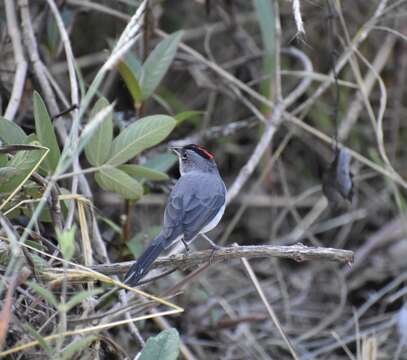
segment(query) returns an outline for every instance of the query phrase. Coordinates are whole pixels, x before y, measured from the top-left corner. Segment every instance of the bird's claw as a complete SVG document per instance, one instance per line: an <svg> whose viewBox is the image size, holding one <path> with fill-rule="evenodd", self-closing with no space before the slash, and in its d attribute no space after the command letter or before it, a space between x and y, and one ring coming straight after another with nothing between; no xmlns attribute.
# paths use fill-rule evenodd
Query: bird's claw
<svg viewBox="0 0 407 360"><path fill-rule="evenodd" d="M224 247L219 245L217 245L213 243L212 242L211 246L214 251L219 250L220 250L224 249Z"/></svg>
<svg viewBox="0 0 407 360"><path fill-rule="evenodd" d="M217 248L213 247L212 250L211 254L209 258L209 264L212 265L215 252L218 250Z"/></svg>
<svg viewBox="0 0 407 360"><path fill-rule="evenodd" d="M188 244L183 239L182 241L183 243L187 254L188 253L190 252L190 248Z"/></svg>
<svg viewBox="0 0 407 360"><path fill-rule="evenodd" d="M213 262L214 256L217 250L218 251L224 249L225 249L225 247L214 244L213 243L212 249L211 256L210 254L209 260L209 264L212 264Z"/></svg>

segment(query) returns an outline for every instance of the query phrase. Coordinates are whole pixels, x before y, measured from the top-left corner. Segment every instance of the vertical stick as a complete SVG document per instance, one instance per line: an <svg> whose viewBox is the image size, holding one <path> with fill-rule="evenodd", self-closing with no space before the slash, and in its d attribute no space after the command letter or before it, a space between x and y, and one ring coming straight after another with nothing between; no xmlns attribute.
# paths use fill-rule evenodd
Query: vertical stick
<svg viewBox="0 0 407 360"><path fill-rule="evenodd" d="M267 310L272 320L280 333L286 344L294 360L298 360L299 359L290 341L284 332L278 319L273 309L269 303L264 293L252 268L246 258L242 258L241 260L245 267L247 272L257 291Z"/></svg>

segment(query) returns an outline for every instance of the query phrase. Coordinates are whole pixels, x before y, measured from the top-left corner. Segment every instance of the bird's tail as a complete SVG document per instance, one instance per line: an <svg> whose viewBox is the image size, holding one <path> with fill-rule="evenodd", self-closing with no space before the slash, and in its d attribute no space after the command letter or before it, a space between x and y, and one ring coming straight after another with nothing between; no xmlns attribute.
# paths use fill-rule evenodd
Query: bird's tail
<svg viewBox="0 0 407 360"><path fill-rule="evenodd" d="M125 277L124 283L130 286L136 286L141 279L147 274L152 264L162 251L165 249L166 239L164 236L160 234L154 239L148 247L137 260L130 268L127 273Z"/></svg>

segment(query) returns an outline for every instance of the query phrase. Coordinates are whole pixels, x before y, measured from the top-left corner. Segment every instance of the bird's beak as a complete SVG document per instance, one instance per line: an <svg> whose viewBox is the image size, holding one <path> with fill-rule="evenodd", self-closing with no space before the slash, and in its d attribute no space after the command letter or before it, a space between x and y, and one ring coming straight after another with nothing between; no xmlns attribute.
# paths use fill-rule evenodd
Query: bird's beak
<svg viewBox="0 0 407 360"><path fill-rule="evenodd" d="M180 156L180 153L181 147L171 146L173 147L169 147L169 150L173 151L177 156Z"/></svg>

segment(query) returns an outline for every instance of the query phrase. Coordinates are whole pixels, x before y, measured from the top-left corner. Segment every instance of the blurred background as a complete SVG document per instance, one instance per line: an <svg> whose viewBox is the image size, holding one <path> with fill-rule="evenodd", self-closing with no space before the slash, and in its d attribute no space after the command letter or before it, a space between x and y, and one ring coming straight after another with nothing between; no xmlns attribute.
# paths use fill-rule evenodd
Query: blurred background
<svg viewBox="0 0 407 360"><path fill-rule="evenodd" d="M176 159L167 149L172 144L198 143L213 152L231 199L222 221L209 236L222 246L243 245L292 245L300 243L309 246L353 250L354 264L344 264L317 259L303 262L276 258L247 258L260 286L295 351L293 356L268 312L241 260L237 259L213 264L195 276L169 300L184 308L184 313L136 323L138 331L124 326L100 332L104 344L83 349L71 358L134 359L144 340L167 328L176 328L180 336L182 357L192 359L345 359L406 359L407 316L404 307L407 274L406 161L406 124L407 38L406 1L310 1L150 0L145 11L139 37L120 63L126 63L134 75L167 35L183 30L168 67L151 95L138 103L132 91L132 81L117 61L98 88L96 97L104 96L114 107L112 118L114 137L142 117L157 114L174 116L178 124L166 138L129 160L157 171L156 176L146 175L141 181L142 195L129 200L119 191L107 191L90 172L73 193L71 178L61 179L58 184L69 193L83 194L94 204L91 237L97 232L107 252L94 250L91 263L82 262L79 248L73 261L87 265L131 260L138 256L159 231L167 196L179 175ZM34 131L32 92L36 89L44 98L51 116L73 104L69 65L54 10L59 13L71 45L82 99L140 2L131 0L59 1L18 1L1 4L0 90L2 113L6 113L16 79L16 53L11 40L10 14L15 13L27 70L20 100L11 120L29 134ZM21 322L40 330L51 311L42 309L31 319L37 305L21 283L15 293L15 312L4 348L16 346L22 338ZM143 287L145 291L159 296L197 269L193 268L168 275ZM337 190L341 191L340 172L353 179L353 196L328 202L321 188L325 180ZM336 169L337 142L350 149L350 167ZM56 245L52 224L39 221L33 230ZM71 121L63 117L53 121L61 150L64 140L57 123L70 131ZM8 219L18 233L30 221L27 213ZM13 355L9 358L34 359L45 355L42 348ZM29 16L39 59L36 61L29 39L25 15ZM41 81L49 81L57 105L53 107ZM93 167L84 153L76 158L82 170ZM87 325L92 325L92 317L116 309L112 306L101 311L91 309ZM201 238L193 244L193 250L209 248ZM52 334L57 325L52 320L42 335ZM46 68L45 79L38 75L38 60ZM28 199L29 194L20 192L18 200ZM73 210L72 223L78 222L77 210ZM85 110L84 120L91 115Z"/></svg>

